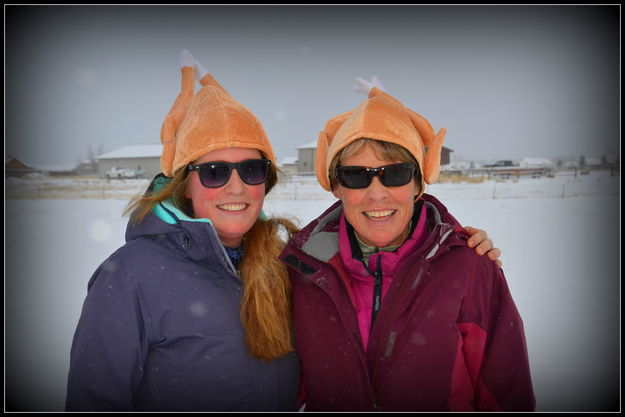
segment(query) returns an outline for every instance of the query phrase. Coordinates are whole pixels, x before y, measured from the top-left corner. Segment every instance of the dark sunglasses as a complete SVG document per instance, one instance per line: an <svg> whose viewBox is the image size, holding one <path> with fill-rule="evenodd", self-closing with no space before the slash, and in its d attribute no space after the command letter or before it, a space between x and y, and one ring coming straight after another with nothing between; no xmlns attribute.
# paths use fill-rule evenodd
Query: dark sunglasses
<svg viewBox="0 0 625 417"><path fill-rule="evenodd" d="M258 185L264 183L267 177L271 161L266 159L249 159L237 163L221 162L208 162L196 165L189 165L187 168L188 171L198 170L199 179L203 186L209 188L217 188L225 185L230 179L233 169L237 170L239 176L243 182L249 185Z"/></svg>
<svg viewBox="0 0 625 417"><path fill-rule="evenodd" d="M382 184L387 187L395 187L405 185L411 181L416 170L414 165L410 163L398 163L375 168L370 168L362 166L340 166L336 168L336 173L339 183L346 188L355 189L367 188L371 183L374 176L378 176Z"/></svg>

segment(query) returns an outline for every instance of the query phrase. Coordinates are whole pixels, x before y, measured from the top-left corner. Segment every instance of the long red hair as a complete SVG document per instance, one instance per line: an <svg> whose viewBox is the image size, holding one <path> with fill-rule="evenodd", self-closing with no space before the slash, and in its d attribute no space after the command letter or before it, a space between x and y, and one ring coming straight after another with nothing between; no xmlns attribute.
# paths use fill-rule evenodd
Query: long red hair
<svg viewBox="0 0 625 417"><path fill-rule="evenodd" d="M259 218L244 236L243 245L244 253L239 270L239 274L243 282L243 293L240 310L241 319L245 332L245 340L249 352L260 360L269 361L282 357L293 350L291 287L287 268L278 258L290 236L298 230L293 222L285 218L275 218L263 219ZM179 209L185 213L193 213L192 202L184 196L189 177L185 166L176 172L173 177L163 189L148 193L133 199L125 210L126 215L130 214L131 222L138 223L143 221L156 205L165 200L170 200ZM277 182L277 170L272 164L266 183L266 195Z"/></svg>

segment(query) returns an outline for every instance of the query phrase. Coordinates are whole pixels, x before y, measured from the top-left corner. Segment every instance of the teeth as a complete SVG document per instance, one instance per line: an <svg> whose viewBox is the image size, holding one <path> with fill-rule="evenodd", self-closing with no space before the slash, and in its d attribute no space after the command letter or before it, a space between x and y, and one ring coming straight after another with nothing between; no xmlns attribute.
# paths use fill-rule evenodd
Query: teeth
<svg viewBox="0 0 625 417"><path fill-rule="evenodd" d="M217 207L224 210L229 211L240 211L246 208L246 204L243 204L229 203L231 204L218 205Z"/></svg>
<svg viewBox="0 0 625 417"><path fill-rule="evenodd" d="M395 212L394 210L382 210L378 211L371 211L365 212L365 215L372 218L378 218L385 217L389 216Z"/></svg>

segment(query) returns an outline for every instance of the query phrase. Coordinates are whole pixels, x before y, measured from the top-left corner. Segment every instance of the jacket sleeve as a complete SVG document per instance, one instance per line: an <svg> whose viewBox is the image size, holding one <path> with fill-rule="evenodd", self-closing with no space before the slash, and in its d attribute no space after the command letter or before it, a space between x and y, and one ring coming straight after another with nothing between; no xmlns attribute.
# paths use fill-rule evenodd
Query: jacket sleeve
<svg viewBox="0 0 625 417"><path fill-rule="evenodd" d="M91 278L88 291L74 337L71 349L66 402L66 411L85 410L132 410L132 398L143 376L143 368L148 347L147 339L137 287L126 275L124 268L118 264L112 256L101 265Z"/></svg>
<svg viewBox="0 0 625 417"><path fill-rule="evenodd" d="M464 360L472 382L474 395L474 406L478 410L532 411L535 407L535 399L531 380L528 353L522 320L511 295L502 270L492 262L484 262L481 258L478 262L477 275L470 286L462 309L461 318L458 324L462 334Z"/></svg>

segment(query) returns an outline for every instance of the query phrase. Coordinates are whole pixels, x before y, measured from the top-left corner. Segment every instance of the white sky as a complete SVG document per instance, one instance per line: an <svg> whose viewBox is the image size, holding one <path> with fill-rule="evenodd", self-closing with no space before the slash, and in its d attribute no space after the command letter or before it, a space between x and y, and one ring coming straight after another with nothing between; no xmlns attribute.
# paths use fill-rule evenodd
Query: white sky
<svg viewBox="0 0 625 417"><path fill-rule="evenodd" d="M345 6L248 6L228 7L206 6L5 6L5 153L34 165L74 163L87 157L89 149L111 151L128 144L159 143L161 123L179 91L178 55L183 47L189 50L235 98L260 118L272 142L278 159L297 155L296 147L315 140L328 118L356 107L365 97L351 91L356 77L378 76L388 92L430 121L435 129L447 126L446 146L454 150L451 160L484 161L530 157L572 158L620 154L620 6L584 6Z"/></svg>

